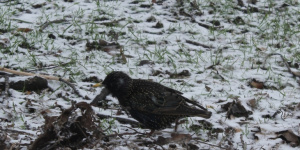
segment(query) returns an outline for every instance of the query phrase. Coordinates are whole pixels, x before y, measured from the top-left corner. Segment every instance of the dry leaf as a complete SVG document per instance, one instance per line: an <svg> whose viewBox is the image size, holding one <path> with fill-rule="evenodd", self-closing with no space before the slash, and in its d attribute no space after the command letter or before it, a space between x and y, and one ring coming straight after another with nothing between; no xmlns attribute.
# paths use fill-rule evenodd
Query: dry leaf
<svg viewBox="0 0 300 150"><path fill-rule="evenodd" d="M210 87L205 85L206 91L209 92L211 91L211 88Z"/></svg>
<svg viewBox="0 0 300 150"><path fill-rule="evenodd" d="M261 89L265 88L264 87L264 83L262 82L257 81L256 79L252 79L251 83L250 81L250 86L254 88Z"/></svg>
<svg viewBox="0 0 300 150"><path fill-rule="evenodd" d="M295 76L300 77L300 72L296 72L292 71L292 74Z"/></svg>
<svg viewBox="0 0 300 150"><path fill-rule="evenodd" d="M17 31L19 32L23 32L27 33L33 30L29 28L18 28Z"/></svg>
<svg viewBox="0 0 300 150"><path fill-rule="evenodd" d="M300 143L300 137L295 134L290 130L283 130L285 131L281 131L276 133L278 136L278 138L280 138L288 143L290 143L291 146L294 147L298 146Z"/></svg>
<svg viewBox="0 0 300 150"><path fill-rule="evenodd" d="M237 133L242 131L243 130L239 128L235 128L235 132Z"/></svg>
<svg viewBox="0 0 300 150"><path fill-rule="evenodd" d="M252 108L255 108L257 105L255 97L254 99L248 100L247 104Z"/></svg>
<svg viewBox="0 0 300 150"><path fill-rule="evenodd" d="M257 49L261 51L266 51L268 49L264 47L258 47Z"/></svg>
<svg viewBox="0 0 300 150"><path fill-rule="evenodd" d="M300 110L300 103L298 103L297 108L297 110Z"/></svg>

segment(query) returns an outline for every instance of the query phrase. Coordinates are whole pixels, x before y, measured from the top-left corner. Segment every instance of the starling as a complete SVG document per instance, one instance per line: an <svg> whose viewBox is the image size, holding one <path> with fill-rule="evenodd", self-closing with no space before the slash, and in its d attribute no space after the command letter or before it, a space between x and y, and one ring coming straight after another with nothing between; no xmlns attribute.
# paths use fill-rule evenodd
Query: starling
<svg viewBox="0 0 300 150"><path fill-rule="evenodd" d="M198 116L205 118L210 118L212 113L200 105L182 96L182 93L176 90L169 88L158 83L140 79L132 79L126 74L122 72L118 71L114 71L108 75L102 83L105 88L102 90L100 98L105 98L109 93L118 99L119 103L131 116L142 124L147 128L151 129L150 135L156 130L164 129L172 124L170 123L176 122L175 131L177 127L177 121L181 118L185 117ZM192 106L188 105L188 103L198 106L199 108ZM99 99L95 100L91 104L97 103Z"/></svg>

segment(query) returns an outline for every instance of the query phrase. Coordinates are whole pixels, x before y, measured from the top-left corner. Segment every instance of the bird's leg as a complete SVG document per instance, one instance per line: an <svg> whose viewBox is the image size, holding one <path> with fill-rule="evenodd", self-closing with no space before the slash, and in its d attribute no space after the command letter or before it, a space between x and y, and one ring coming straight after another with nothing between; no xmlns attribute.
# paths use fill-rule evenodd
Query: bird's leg
<svg viewBox="0 0 300 150"><path fill-rule="evenodd" d="M147 132L147 136L149 137L156 131L152 129L151 130L148 134Z"/></svg>
<svg viewBox="0 0 300 150"><path fill-rule="evenodd" d="M181 120L180 122L178 118L177 120L176 118L174 131L177 132L177 129L178 125L179 125L186 122L186 120Z"/></svg>

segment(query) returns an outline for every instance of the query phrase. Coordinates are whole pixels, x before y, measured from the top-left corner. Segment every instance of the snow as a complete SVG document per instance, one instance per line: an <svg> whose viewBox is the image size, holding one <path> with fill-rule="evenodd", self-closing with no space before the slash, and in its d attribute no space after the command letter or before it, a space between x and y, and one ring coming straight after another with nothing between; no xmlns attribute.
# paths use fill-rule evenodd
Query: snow
<svg viewBox="0 0 300 150"><path fill-rule="evenodd" d="M96 1L90 0L70 2L58 1L22 0L17 2L0 2L0 66L17 70L30 71L39 74L48 74L74 80L74 85L87 100L75 94L70 87L59 81L48 81L48 85L52 90L47 91L27 93L10 89L11 96L6 98L3 90L0 96L0 124L3 129L13 129L17 131L29 132L28 139L24 135L16 136L10 134L10 143L29 142L36 139L44 122L41 112L47 110L50 115L59 115L60 109L53 107L58 104L68 109L71 105L70 100L89 102L100 92L102 88L93 88L94 82L86 82L81 80L94 76L103 80L108 72L114 70L123 71L133 78L150 79L154 81L183 92L185 97L195 100L213 112L212 118L205 120L215 125L212 127L225 129L229 127L236 129L231 138L235 148L243 149L240 136L248 127L249 135L242 135L248 149L294 149L288 144L283 144L283 139L269 139L277 137L276 132L291 129L296 135L300 136L299 111L295 108L300 101L299 86L299 78L294 77L287 70L279 56L271 56L267 61L266 66L267 70L261 70L261 64L267 55L274 52L282 54L291 64L300 63L300 50L299 14L300 6L298 1L289 1L280 0L272 2L265 0L258 1L255 5L243 0L245 6L251 6L256 7L260 10L271 11L271 14L255 13L244 13L236 8L238 2L224 0L217 2L205 0L196 0L199 6L199 10L193 9L188 1L179 7L175 0L163 0L162 5L155 4L149 8L140 8L141 4L151 4L151 1L142 1L137 4L129 4L133 1L123 0L112 0ZM112 50L112 54L99 50L86 51L86 41L99 41L100 39L110 42L118 42L123 48L125 56L133 56L126 58L127 63L118 63L119 57L119 50ZM226 118L226 112L222 112L221 105L237 99L248 111L252 111L251 120L247 120L243 117L230 119ZM107 96L108 104L111 109L93 108L95 112L108 115L115 115L119 108L117 98ZM116 140L123 144L112 148L121 150L129 149L137 136L132 135L127 138ZM222 133L216 138L211 138L207 135L207 131L201 131L201 134L192 135L207 139L208 143L218 144L226 134ZM178 73L183 70L188 70L192 76L172 79L165 71ZM200 23L211 25L212 20L218 20L221 24L218 30L211 30L198 25ZM270 88L258 89L250 87L249 82L253 79L262 82ZM51 24L42 31L39 31L41 25L48 21L58 20L65 18L65 22ZM178 133L195 134L187 128L194 123L189 122L180 127ZM34 45L34 49L21 48L17 45L23 42L23 36L29 44ZM35 113L29 113L25 105L30 99L36 109ZM116 121L114 131L126 132L126 128ZM126 18L113 26L106 26L100 23L115 21L122 18ZM213 47L207 48L187 43L186 39ZM246 104L250 99L254 99L258 102L256 108L252 108ZM238 16L244 20L245 24L237 25L232 22ZM141 60L150 60L155 63L141 66L137 66ZM255 139L251 130L259 126L262 132L254 134L260 139ZM169 137L173 130L169 128L161 131L164 136ZM262 115L273 115L278 109L282 111L273 118L263 118ZM4 38L9 40L8 49L1 48ZM8 78L14 82L28 78L17 76ZM31 28L32 32L18 32L16 28ZM191 18L180 14L181 7L187 13L193 14ZM33 8L32 4L41 4L45 2L46 5L39 8ZM113 38L109 31L114 31L119 34L117 39ZM158 21L163 24L163 28L153 28ZM145 22L151 16L156 18L156 22ZM161 71L162 75L152 76L154 71ZM110 20L98 21L93 19L105 17ZM207 147L206 144L194 142L200 147ZM61 37L60 35L74 37L70 40ZM53 34L57 39L48 38L49 34ZM204 15L196 15L195 11L201 11ZM290 4L286 8L281 8L282 4ZM193 117L192 120L203 120L198 117ZM145 129L136 129L141 132L149 131ZM10 32L2 32L1 29L8 29ZM146 44L152 40L157 44ZM299 71L299 68L290 68L294 71ZM206 68L214 64L214 69ZM119 117L128 117L125 113ZM0 78L0 82L4 82L4 78ZM209 145L208 148L218 149ZM244 121L249 123L245 124L239 123ZM169 148L167 143L163 148ZM226 102L219 103L219 99ZM207 85L211 90L206 90ZM177 148L183 148L179 144ZM31 13L25 12L30 9Z"/></svg>

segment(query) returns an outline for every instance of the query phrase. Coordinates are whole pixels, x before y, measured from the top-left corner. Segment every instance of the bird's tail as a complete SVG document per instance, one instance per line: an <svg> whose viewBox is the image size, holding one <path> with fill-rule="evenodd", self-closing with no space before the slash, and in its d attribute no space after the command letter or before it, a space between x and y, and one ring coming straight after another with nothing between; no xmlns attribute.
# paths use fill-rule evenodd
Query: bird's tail
<svg viewBox="0 0 300 150"><path fill-rule="evenodd" d="M206 109L199 109L194 107L188 106L182 106L178 108L177 107L177 111L181 113L182 115L191 116L197 116L202 117L207 119L211 117L212 113L213 112L211 112Z"/></svg>

